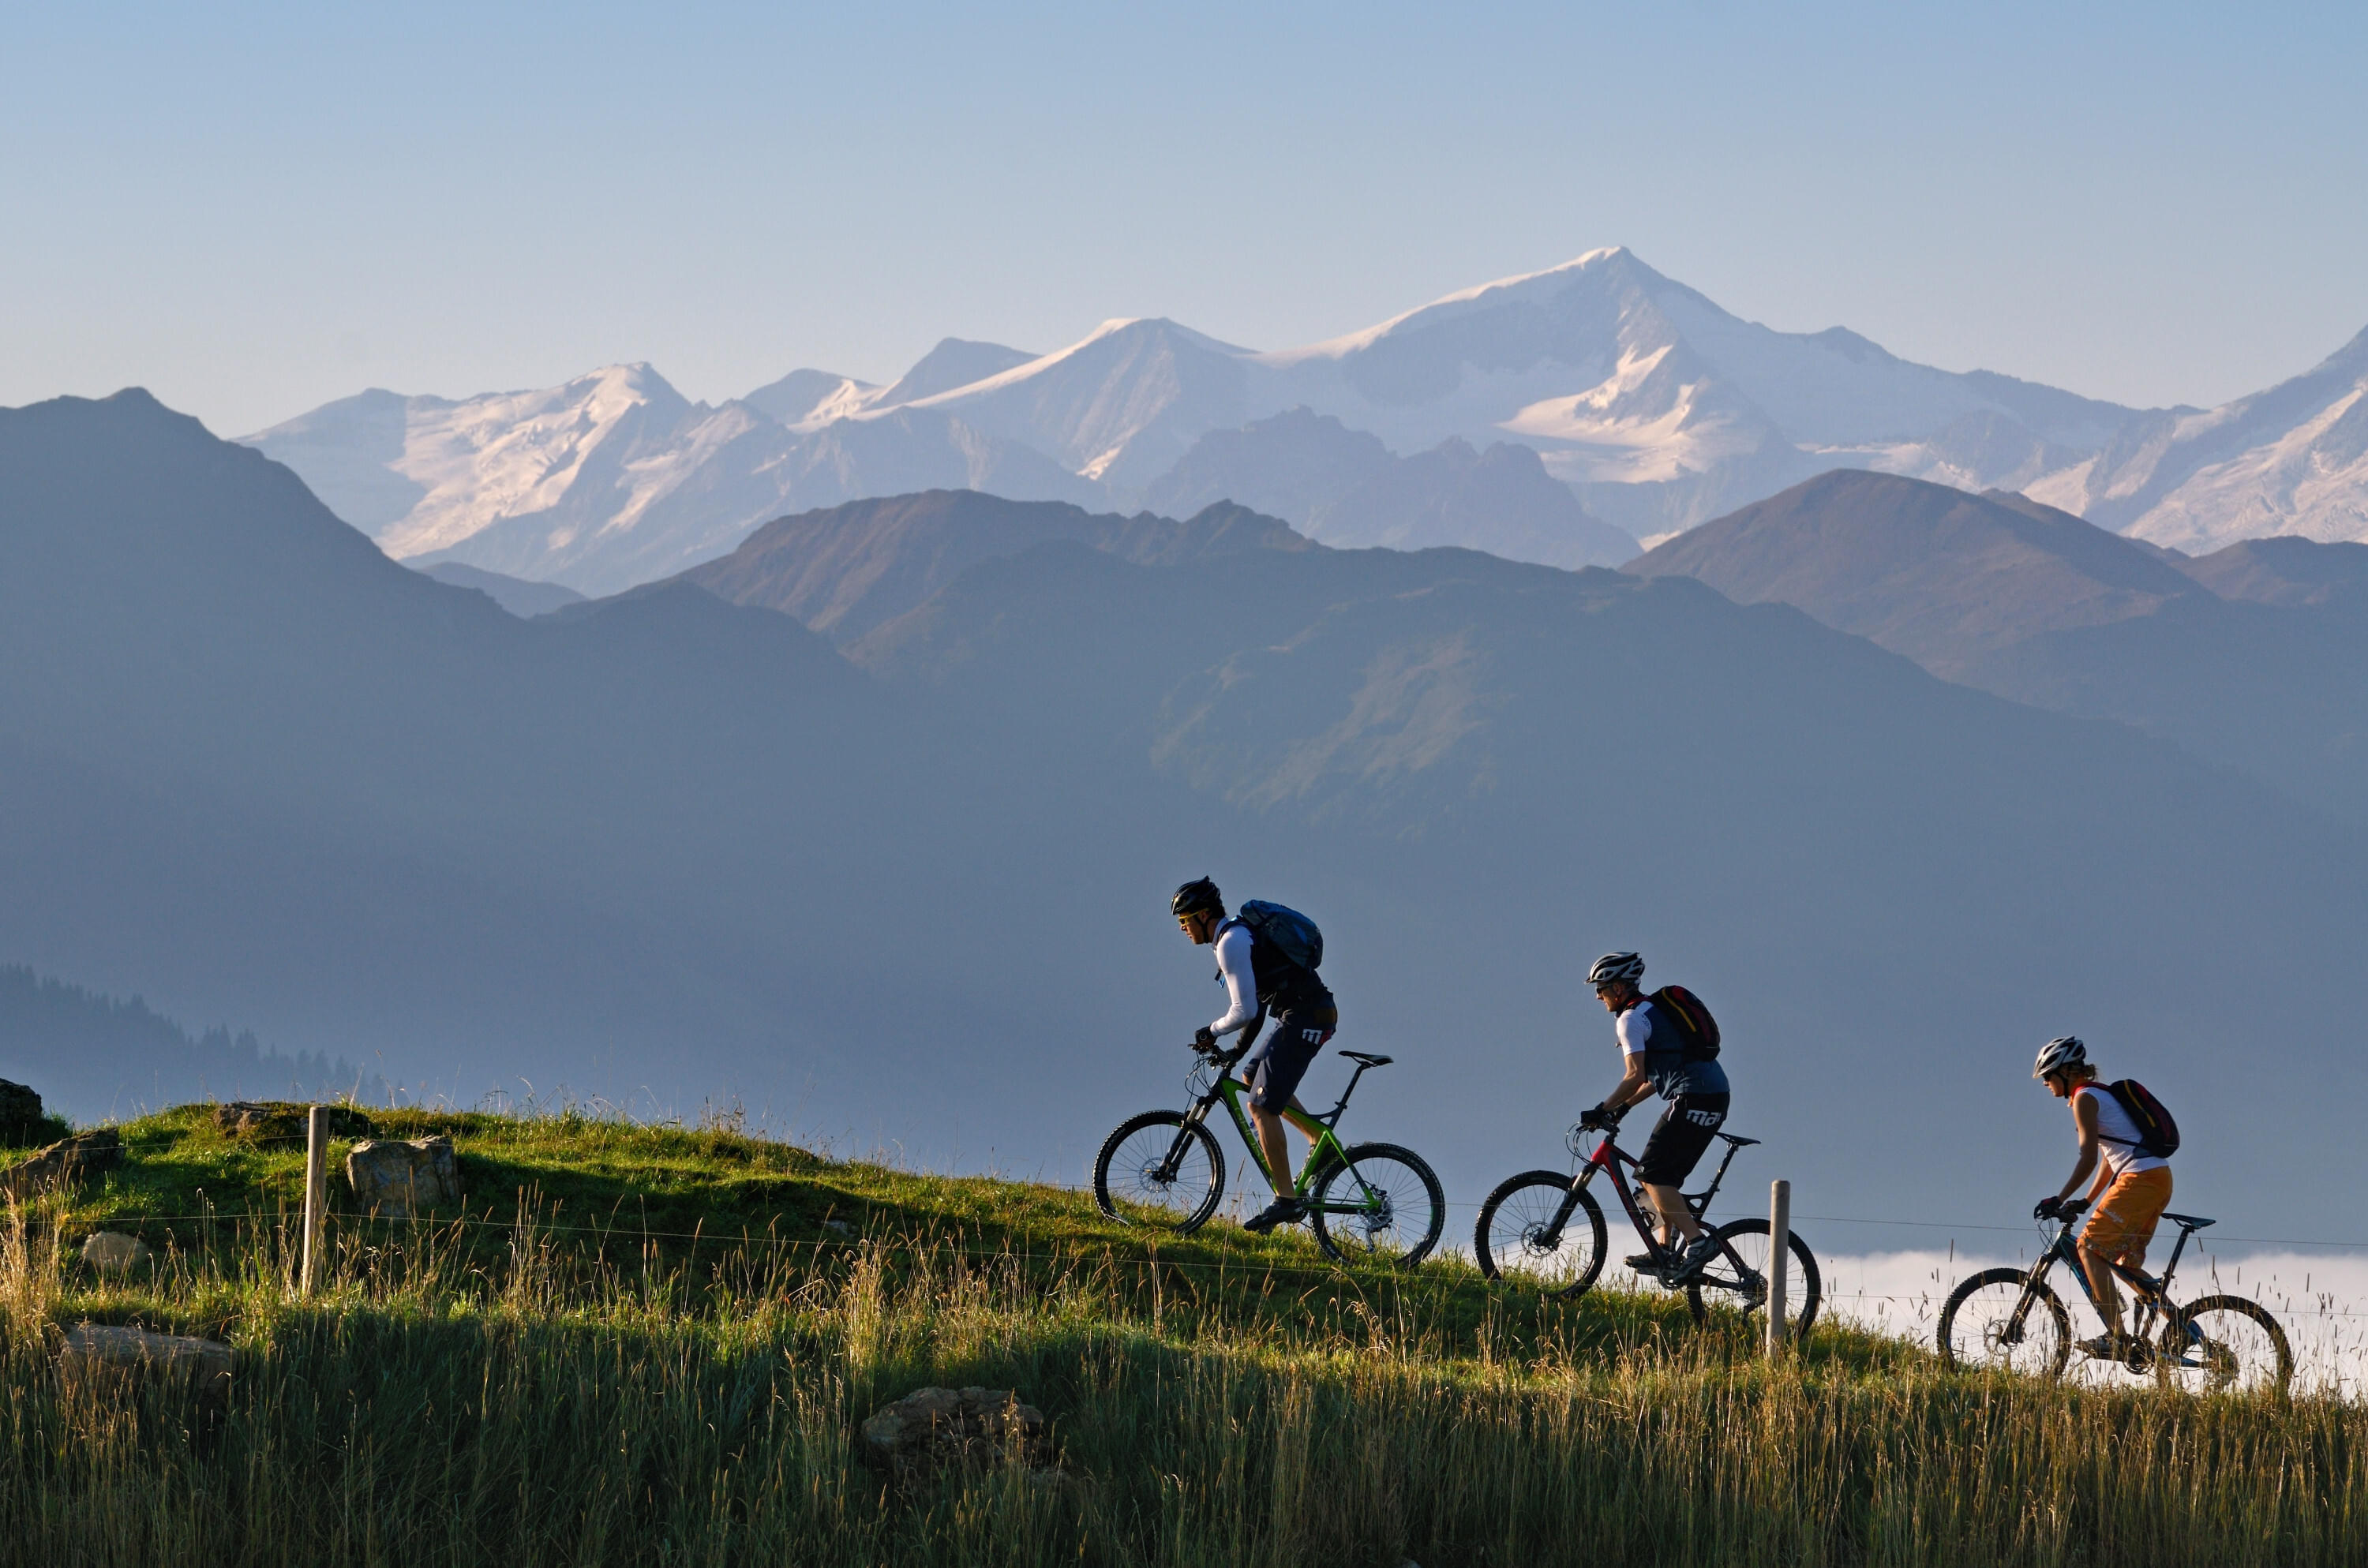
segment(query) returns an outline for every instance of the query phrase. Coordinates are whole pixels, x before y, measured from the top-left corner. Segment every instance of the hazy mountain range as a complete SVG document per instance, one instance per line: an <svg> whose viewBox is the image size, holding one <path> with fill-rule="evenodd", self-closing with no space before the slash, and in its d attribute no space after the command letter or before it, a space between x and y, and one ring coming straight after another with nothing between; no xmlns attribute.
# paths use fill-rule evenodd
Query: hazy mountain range
<svg viewBox="0 0 2368 1568"><path fill-rule="evenodd" d="M1327 544L1459 545L1557 565L1618 564L1652 539L1763 498L1826 468L1874 468L1969 488L2018 489L2118 529L2194 551L2263 533L2368 539L2367 335L2305 377L2218 410L2139 411L1988 372L1954 373L1907 362L1846 329L1785 334L1738 318L1621 249L1457 293L1360 332L1292 350L1253 352L1159 319L1114 321L1053 354L949 338L890 385L803 369L718 407L688 402L647 365L609 367L553 389L449 400L368 391L245 438L297 471L339 516L406 561L450 560L600 595L664 576L724 553L769 518L867 497L955 487L1105 510L1188 513L1220 498L1267 510Z"/></svg>
<svg viewBox="0 0 2368 1568"><path fill-rule="evenodd" d="M1557 1159L1562 1128L1617 1076L1607 1025L1581 979L1594 952L1632 946L1719 1009L1756 1182L1791 1176L1802 1211L2009 1221L2062 1176L2067 1130L2026 1077L2035 1042L2069 1028L2172 1099L2186 1130L2182 1201L2252 1226L2337 1224L2363 1170L2350 1126L2368 869L2356 826L2169 739L1977 691L1783 604L1739 604L1697 580L1519 563L1463 550L1328 549L1237 506L1172 519L952 494L859 503L782 521L689 575L531 619L394 563L279 465L130 392L0 414L0 956L185 1017L241 1018L266 1039L465 1095L504 1080L683 1105L734 1093L791 1128L898 1143L910 1159L1078 1176L1108 1126L1179 1095L1188 1032L1220 1006L1208 959L1177 937L1165 899L1188 876L1298 905L1323 924L1346 1044L1398 1056L1358 1097L1352 1129L1424 1148L1465 1204L1505 1171ZM2051 631L1974 618L1975 654L2136 625L2177 631L2167 579L2112 575L2042 519L1994 577L2135 608ZM2286 569L2265 553L2222 574L2321 604L2210 603L2286 617L2340 608L2342 570ZM2230 1045L2268 1032L2306 1096L2227 1095ZM2021 527L1981 511L1965 527L1913 525L1928 556ZM1933 615L1873 610L1939 658ZM1949 572L1901 569L1918 594L1947 597ZM2315 1150L2312 1182L2287 1181L2293 1147Z"/></svg>

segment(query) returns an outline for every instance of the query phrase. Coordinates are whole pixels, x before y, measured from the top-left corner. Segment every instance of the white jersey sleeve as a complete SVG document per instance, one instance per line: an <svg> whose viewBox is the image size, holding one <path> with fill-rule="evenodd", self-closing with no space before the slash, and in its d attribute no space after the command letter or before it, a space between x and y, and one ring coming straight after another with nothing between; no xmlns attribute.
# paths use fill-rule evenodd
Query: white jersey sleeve
<svg viewBox="0 0 2368 1568"><path fill-rule="evenodd" d="M1650 1050L1652 1028L1650 1003L1641 1003L1616 1015L1615 1033L1624 1056L1632 1057L1645 1054Z"/></svg>
<svg viewBox="0 0 2368 1568"><path fill-rule="evenodd" d="M1228 1011L1209 1026L1213 1034L1223 1036L1239 1029L1259 1018L1257 987L1252 961L1253 937L1247 926L1235 923L1220 934L1214 946L1220 973L1227 986L1230 1004Z"/></svg>

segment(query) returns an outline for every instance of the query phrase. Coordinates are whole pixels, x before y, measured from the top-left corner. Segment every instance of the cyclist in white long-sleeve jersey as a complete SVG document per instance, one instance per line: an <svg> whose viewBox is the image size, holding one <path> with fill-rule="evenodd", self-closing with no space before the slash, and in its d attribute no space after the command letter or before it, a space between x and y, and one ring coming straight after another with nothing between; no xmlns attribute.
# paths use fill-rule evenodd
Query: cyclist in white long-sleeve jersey
<svg viewBox="0 0 2368 1568"><path fill-rule="evenodd" d="M1236 1064L1236 1070L1250 1085L1249 1113L1257 1128L1275 1198L1267 1209L1245 1222L1245 1229L1261 1233L1304 1218L1304 1206L1292 1193L1282 1108L1296 1107L1295 1088L1338 1023L1334 995L1312 970L1295 962L1243 919L1229 917L1216 884L1204 877L1180 886L1171 900L1171 910L1184 933L1197 945L1214 945L1219 977L1227 986L1229 1009L1196 1033L1195 1043L1207 1051L1229 1034L1255 1042ZM1258 1026L1270 1016L1273 1027L1258 1040Z"/></svg>

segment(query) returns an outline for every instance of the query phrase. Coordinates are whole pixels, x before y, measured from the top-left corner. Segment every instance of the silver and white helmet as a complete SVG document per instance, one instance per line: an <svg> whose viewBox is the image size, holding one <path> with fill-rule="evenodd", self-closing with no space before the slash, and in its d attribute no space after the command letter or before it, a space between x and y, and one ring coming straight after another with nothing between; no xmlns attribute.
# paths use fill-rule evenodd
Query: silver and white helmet
<svg viewBox="0 0 2368 1568"><path fill-rule="evenodd" d="M2059 1070L2086 1063L2087 1056L2085 1043L2077 1037L2058 1037L2048 1041L2038 1054L2032 1075L2036 1080Z"/></svg>
<svg viewBox="0 0 2368 1568"><path fill-rule="evenodd" d="M1619 982L1625 982L1633 985L1640 980L1645 971L1645 962L1636 952L1612 952L1599 958L1590 968L1588 978L1590 986L1600 987Z"/></svg>

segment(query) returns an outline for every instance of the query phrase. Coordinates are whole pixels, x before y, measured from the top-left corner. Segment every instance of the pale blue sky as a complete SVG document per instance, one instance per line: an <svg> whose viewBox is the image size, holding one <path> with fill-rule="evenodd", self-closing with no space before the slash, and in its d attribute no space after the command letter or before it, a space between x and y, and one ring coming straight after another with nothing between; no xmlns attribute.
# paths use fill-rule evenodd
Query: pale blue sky
<svg viewBox="0 0 2368 1568"><path fill-rule="evenodd" d="M1274 348L1356 328L1455 289L1618 243L1737 312L1791 330L1848 324L1902 354L1953 369L1987 367L2132 403L2217 403L2304 369L2368 324L2368 6L1239 6L1182 7L831 6L14 6L0 14L0 404L142 383L227 435L370 385L449 394L545 384L613 360L649 359L691 396L723 399L804 364L884 381L946 334L1049 350L1114 315L1165 314L1233 342Z"/></svg>

